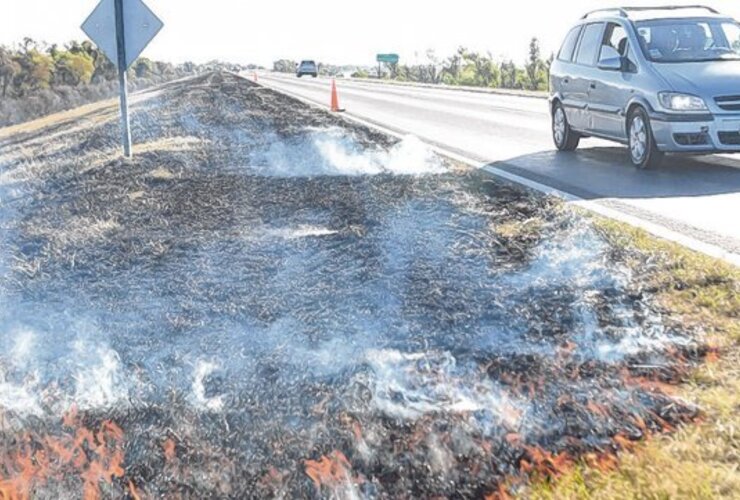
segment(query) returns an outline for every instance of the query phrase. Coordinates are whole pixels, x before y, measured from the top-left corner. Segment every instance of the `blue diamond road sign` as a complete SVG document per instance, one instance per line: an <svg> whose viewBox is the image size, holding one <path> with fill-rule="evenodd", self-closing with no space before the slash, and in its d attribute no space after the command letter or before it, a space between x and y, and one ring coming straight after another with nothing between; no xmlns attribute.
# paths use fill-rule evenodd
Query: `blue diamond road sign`
<svg viewBox="0 0 740 500"><path fill-rule="evenodd" d="M163 22L140 0L123 0L123 18L125 49L125 58L124 65L127 69L139 56L145 48L163 27ZM116 30L115 0L102 0L83 24L82 29L87 35L105 54L114 64L118 67L118 54Z"/></svg>

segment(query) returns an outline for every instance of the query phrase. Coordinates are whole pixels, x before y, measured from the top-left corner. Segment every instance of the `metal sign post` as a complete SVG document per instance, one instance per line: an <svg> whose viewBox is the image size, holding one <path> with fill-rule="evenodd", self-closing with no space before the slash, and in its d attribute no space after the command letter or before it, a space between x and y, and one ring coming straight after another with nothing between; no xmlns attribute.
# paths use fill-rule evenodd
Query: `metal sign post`
<svg viewBox="0 0 740 500"><path fill-rule="evenodd" d="M400 58L398 54L377 54L376 59L378 63L378 79L382 79L382 63L386 63L391 65L398 64Z"/></svg>
<svg viewBox="0 0 740 500"><path fill-rule="evenodd" d="M125 157L132 157L132 144L128 103L127 80L127 70L139 56L144 49L164 25L141 0L102 0L82 26L83 30L117 68L119 77L122 137L123 148Z"/></svg>
<svg viewBox="0 0 740 500"><path fill-rule="evenodd" d="M128 102L127 77L126 57L125 34L125 24L123 4L123 0L115 0L115 19L117 48L118 70L120 93L121 125L122 129L122 141L125 157L130 158L132 155L131 135Z"/></svg>

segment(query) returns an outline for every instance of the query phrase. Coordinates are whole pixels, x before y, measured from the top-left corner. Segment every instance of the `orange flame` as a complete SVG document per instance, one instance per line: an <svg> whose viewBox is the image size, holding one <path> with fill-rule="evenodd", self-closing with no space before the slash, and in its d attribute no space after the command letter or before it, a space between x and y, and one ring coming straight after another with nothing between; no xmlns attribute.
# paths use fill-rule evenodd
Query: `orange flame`
<svg viewBox="0 0 740 500"><path fill-rule="evenodd" d="M170 462L176 458L176 444L172 438L169 438L164 442L163 447L164 455L167 462Z"/></svg>
<svg viewBox="0 0 740 500"><path fill-rule="evenodd" d="M589 401L586 406L586 407L592 414L604 417L609 417L609 411L606 405L601 404Z"/></svg>
<svg viewBox="0 0 740 500"><path fill-rule="evenodd" d="M520 445L523 441L521 434L517 433L507 433L504 438L510 445L515 446Z"/></svg>
<svg viewBox="0 0 740 500"><path fill-rule="evenodd" d="M62 425L69 431L60 436L51 435L39 437L28 434L21 437L15 451L0 452L0 500L27 500L36 487L44 484L51 478L78 477L82 483L82 496L87 500L100 498L99 486L101 481L111 484L114 478L120 478L124 476L123 464L124 460L123 443L124 433L114 422L106 421L94 432L82 426L77 410L74 406L62 419Z"/></svg>
<svg viewBox="0 0 740 500"><path fill-rule="evenodd" d="M619 463L617 458L615 455L608 453L589 453L584 456L584 460L587 465L605 473L613 471L617 468Z"/></svg>
<svg viewBox="0 0 740 500"><path fill-rule="evenodd" d="M631 450L635 447L635 443L623 434L619 433L613 437L614 442L618 445L620 449L627 451Z"/></svg>
<svg viewBox="0 0 740 500"><path fill-rule="evenodd" d="M710 346L707 352L705 357L705 361L710 364L717 363L720 359L720 351L718 347L714 346Z"/></svg>
<svg viewBox="0 0 740 500"><path fill-rule="evenodd" d="M336 450L328 456L323 456L319 461L309 460L305 460L305 470L307 475L312 479L318 490L321 490L322 485L332 487L337 485L350 479L351 464L344 454L340 451Z"/></svg>
<svg viewBox="0 0 740 500"><path fill-rule="evenodd" d="M676 386L657 380L642 376L636 376L631 374L628 369L623 369L621 375L625 382L629 385L637 386L649 392L661 393L667 395L674 395L677 390Z"/></svg>
<svg viewBox="0 0 740 500"><path fill-rule="evenodd" d="M520 469L525 473L536 471L544 476L553 477L559 477L571 469L574 463L572 459L567 453L563 452L555 455L539 447L525 446L524 448L529 456L529 460L523 459L520 462Z"/></svg>
<svg viewBox="0 0 740 500"><path fill-rule="evenodd" d="M141 499L135 486L131 480L129 480L128 483L129 494L130 494L133 500L141 500Z"/></svg>
<svg viewBox="0 0 740 500"><path fill-rule="evenodd" d="M647 435L648 430L647 425L644 420L641 416L635 414L635 415L632 416L632 422L642 431L644 436L648 436Z"/></svg>
<svg viewBox="0 0 740 500"><path fill-rule="evenodd" d="M503 485L499 485L498 490L495 492L488 494L484 496L484 500L509 500L511 497Z"/></svg>

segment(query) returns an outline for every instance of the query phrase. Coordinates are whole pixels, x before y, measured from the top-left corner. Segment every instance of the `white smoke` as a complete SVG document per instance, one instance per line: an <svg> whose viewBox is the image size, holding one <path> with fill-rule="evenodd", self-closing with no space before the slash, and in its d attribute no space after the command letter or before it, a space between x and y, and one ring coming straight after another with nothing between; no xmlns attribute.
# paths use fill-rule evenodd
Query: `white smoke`
<svg viewBox="0 0 740 500"><path fill-rule="evenodd" d="M196 364L194 371L192 385L193 401L196 407L209 411L217 412L222 410L224 404L223 395L208 397L206 393L205 381L207 377L214 373L220 367L216 364L209 361L199 360Z"/></svg>
<svg viewBox="0 0 740 500"><path fill-rule="evenodd" d="M342 129L330 128L313 130L296 140L274 140L269 142L269 147L254 154L251 160L257 173L264 176L283 177L350 176L386 174L407 175L438 174L446 171L441 159L426 145L415 136L408 136L389 149L365 149Z"/></svg>
<svg viewBox="0 0 740 500"><path fill-rule="evenodd" d="M403 353L398 350L368 350L366 360L372 371L369 382L372 389L374 406L389 417L405 420L415 420L425 415L434 413L465 414L476 412L486 412L491 414L487 420L511 429L516 429L526 406L525 402L516 400L486 377L458 368L455 357L448 353Z"/></svg>

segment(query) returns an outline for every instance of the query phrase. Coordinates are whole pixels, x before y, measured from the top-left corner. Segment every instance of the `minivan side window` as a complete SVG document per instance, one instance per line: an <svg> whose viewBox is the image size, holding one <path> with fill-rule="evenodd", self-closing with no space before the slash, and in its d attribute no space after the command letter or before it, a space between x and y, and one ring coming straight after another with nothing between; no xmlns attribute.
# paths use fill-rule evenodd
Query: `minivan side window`
<svg viewBox="0 0 740 500"><path fill-rule="evenodd" d="M578 26L571 30L568 34L565 39L558 55L559 60L567 62L571 62L573 57L574 52L582 27Z"/></svg>
<svg viewBox="0 0 740 500"><path fill-rule="evenodd" d="M625 61L623 69L624 72L635 72L637 69L634 57L625 28L621 25L617 23L608 23L604 35L601 50L599 57L603 57L605 47L610 47L617 51Z"/></svg>
<svg viewBox="0 0 740 500"><path fill-rule="evenodd" d="M627 34L624 28L620 24L614 23L608 23L604 37L603 46L610 46L619 52L620 56L625 57L627 56L628 42Z"/></svg>
<svg viewBox="0 0 740 500"><path fill-rule="evenodd" d="M595 65L597 54L599 53L602 43L602 37L604 25L603 23L595 23L586 26L580 42L578 48L575 62L578 64L591 66Z"/></svg>

